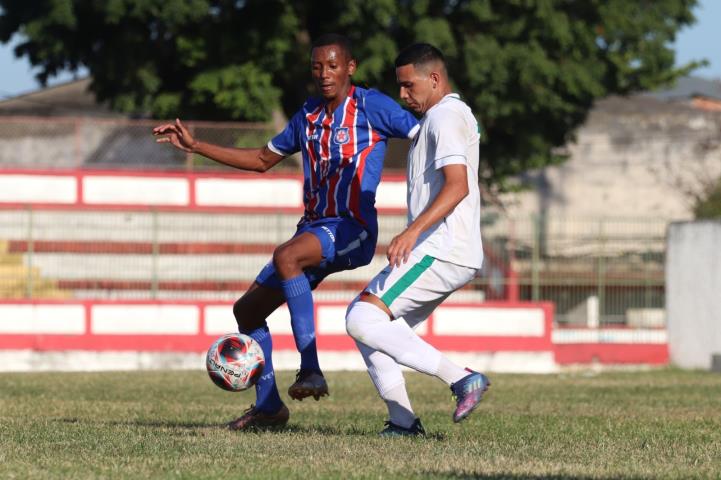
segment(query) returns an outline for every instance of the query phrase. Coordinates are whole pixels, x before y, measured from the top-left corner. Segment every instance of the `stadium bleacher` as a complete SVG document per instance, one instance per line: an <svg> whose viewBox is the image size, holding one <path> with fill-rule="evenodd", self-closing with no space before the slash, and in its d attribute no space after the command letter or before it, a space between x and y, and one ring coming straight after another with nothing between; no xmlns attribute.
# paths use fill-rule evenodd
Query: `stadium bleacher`
<svg viewBox="0 0 721 480"><path fill-rule="evenodd" d="M5 239L0 270L5 298L25 298L31 281L34 297L89 299L199 299L228 300L236 298L250 285L261 268L270 258L275 247L293 234L299 215L288 213L225 213L133 210L39 209L30 212L21 210L0 210L0 238ZM332 275L316 292L317 299L349 302L373 275L385 265L384 249L392 237L406 223L403 215L381 215L380 220L381 230L377 254L369 266ZM485 298L481 290L468 288L456 293L450 301L479 302Z"/></svg>
<svg viewBox="0 0 721 480"><path fill-rule="evenodd" d="M115 172L78 170L33 172L13 169L0 176L0 318L1 348L38 351L99 351L98 358L117 366L114 350L133 350L139 357L148 352L202 351L218 332L236 328L230 305L250 285L277 245L291 237L301 212L302 180L286 174L251 175ZM428 320L424 335L441 348L474 358L492 370L525 371L554 371L559 365L588 362L665 364L668 358L664 329L654 328L627 329L624 305L636 306L637 291L645 296L633 315L646 317L655 295L654 271L635 261L637 253L611 258L615 248L634 240L635 229L617 228L619 236L598 235L599 224L545 223L547 243L540 244L536 223L487 220L484 225L485 274L454 294ZM342 319L348 303L377 271L386 265L385 247L405 225L405 180L391 177L382 181L377 194L380 234L376 256L369 266L332 275L315 291L318 337L337 368L359 367L345 362L344 357L358 359L352 342L346 337ZM287 309L279 309L275 325L279 348L294 351L293 338L288 329ZM603 277L599 280L577 277L581 267L598 263L602 257ZM600 241L604 257L563 256L573 248L593 249ZM18 369L36 368L44 356L38 352L12 367ZM608 297L602 318L589 299L599 291ZM612 283L620 273L623 281L642 273L642 284ZM615 307L616 294L625 292L630 297ZM636 242L634 249L648 250L648 244ZM75 365L72 355L66 357L68 369ZM287 361L284 368L295 368L295 361ZM568 322L578 310L579 321ZM573 308L585 300L585 309Z"/></svg>

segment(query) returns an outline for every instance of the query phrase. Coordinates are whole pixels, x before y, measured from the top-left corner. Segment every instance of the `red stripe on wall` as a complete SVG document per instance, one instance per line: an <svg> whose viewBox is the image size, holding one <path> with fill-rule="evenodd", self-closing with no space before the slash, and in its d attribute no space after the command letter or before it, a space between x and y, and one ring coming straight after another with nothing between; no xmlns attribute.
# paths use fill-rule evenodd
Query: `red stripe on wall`
<svg viewBox="0 0 721 480"><path fill-rule="evenodd" d="M0 305L83 305L86 317L84 333L78 335L60 334L0 334L0 349L12 350L25 349L40 351L59 351L70 350L93 351L204 352L217 336L203 333L204 324L203 307L208 306L219 306L231 308L231 302L163 301L54 301L0 300ZM467 304L444 305L444 308L539 308L544 311L546 335L540 337L508 336L457 336L428 334L423 337L431 344L444 351L475 353L508 352L553 352L556 363L560 365L579 364L633 364L664 365L669 363L668 344L628 343L621 344L603 343L551 344L553 306L547 302L537 303L523 303L489 302L482 306ZM127 334L115 335L91 333L91 314L93 305L108 305L120 307L127 305L195 305L199 310L198 324L200 333L187 335L171 334ZM351 338L343 334L318 334L319 349L329 351L355 351L356 347ZM295 343L292 334L275 334L274 349L295 351ZM345 302L320 302L316 306L345 306ZM430 318L428 328L432 332L433 318Z"/></svg>
<svg viewBox="0 0 721 480"><path fill-rule="evenodd" d="M558 344L554 346L556 362L561 365L576 364L590 364L596 362L603 364L640 364L663 365L668 364L669 360L668 345L664 344L619 344L596 343L592 344Z"/></svg>

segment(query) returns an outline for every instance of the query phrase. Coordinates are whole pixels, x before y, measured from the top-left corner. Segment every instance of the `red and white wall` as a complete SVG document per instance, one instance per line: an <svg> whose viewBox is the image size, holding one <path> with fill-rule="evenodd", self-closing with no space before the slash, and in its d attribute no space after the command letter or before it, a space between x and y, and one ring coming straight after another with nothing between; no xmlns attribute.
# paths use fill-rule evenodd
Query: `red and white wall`
<svg viewBox="0 0 721 480"><path fill-rule="evenodd" d="M266 174L229 174L144 173L112 171L38 171L6 170L0 173L0 206L33 205L43 207L75 207L201 209L244 211L256 212L265 210L302 212L302 197L303 179L298 175ZM405 212L406 192L405 179L401 176L385 175L377 191L376 208L387 213Z"/></svg>
<svg viewBox="0 0 721 480"><path fill-rule="evenodd" d="M202 368L205 349L219 336L237 330L230 303L207 302L149 301L17 302L0 302L0 370L95 370L149 368ZM456 304L440 306L418 331L425 339L464 365L488 371L548 373L570 364L665 364L668 359L665 330L560 330L553 327L553 306L548 303L511 304L500 302L470 305ZM346 303L316 303L318 344L322 363L327 370L364 369L363 363L350 337L346 335L344 320ZM299 362L291 331L288 311L283 306L269 318L269 326L274 336L274 363L278 369L296 369Z"/></svg>
<svg viewBox="0 0 721 480"><path fill-rule="evenodd" d="M230 304L194 302L12 301L0 299L0 370L94 370L148 368L201 368L204 351L218 335L236 330ZM568 364L642 364L661 365L669 362L666 329L560 329L554 326L552 305L547 303L488 302L481 304L448 304L439 308L420 330L425 339L467 366L488 371L553 372ZM254 212L301 212L302 182L297 175L208 174L59 171L16 171L0 171L0 208L18 208L32 205L39 208L142 209ZM318 341L322 363L326 369L363 369L363 363L350 338L345 333L344 320L345 304L317 303L316 310ZM274 336L274 364L281 369L296 369L298 362L286 310L281 309L268 320ZM382 214L397 214L405 212L405 178L386 175L378 190L377 207Z"/></svg>

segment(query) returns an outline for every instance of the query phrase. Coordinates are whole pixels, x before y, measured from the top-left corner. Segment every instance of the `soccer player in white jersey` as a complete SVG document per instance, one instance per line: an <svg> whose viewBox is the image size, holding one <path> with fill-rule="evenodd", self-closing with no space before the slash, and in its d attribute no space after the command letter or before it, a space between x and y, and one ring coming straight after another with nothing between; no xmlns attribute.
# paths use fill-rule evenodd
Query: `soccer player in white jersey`
<svg viewBox="0 0 721 480"><path fill-rule="evenodd" d="M406 229L392 239L387 251L389 265L378 274L348 308L346 319L347 332L354 338L367 366L370 377L388 408L389 418L381 435L388 436L426 434L420 421L413 411L406 391L401 365L437 377L449 385L456 400L454 422L463 421L476 407L490 384L486 375L460 367L418 336L413 329L427 318L451 293L467 284L481 269L483 257L480 230L480 197L477 178L479 165L479 126L470 109L451 88L443 54L430 44L415 44L402 51L394 62L401 97L412 110L421 115L420 129L408 153L407 180L408 223Z"/></svg>

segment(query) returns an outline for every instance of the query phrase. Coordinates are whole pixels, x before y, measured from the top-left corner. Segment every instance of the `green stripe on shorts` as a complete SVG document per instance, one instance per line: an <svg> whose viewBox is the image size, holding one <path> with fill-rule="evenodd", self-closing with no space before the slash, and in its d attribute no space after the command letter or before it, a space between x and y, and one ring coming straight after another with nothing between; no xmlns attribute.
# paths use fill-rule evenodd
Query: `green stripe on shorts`
<svg viewBox="0 0 721 480"><path fill-rule="evenodd" d="M426 255L417 263L406 272L381 298L381 300L387 307L404 291L415 281L419 278L421 274L431 266L435 259L433 256Z"/></svg>

